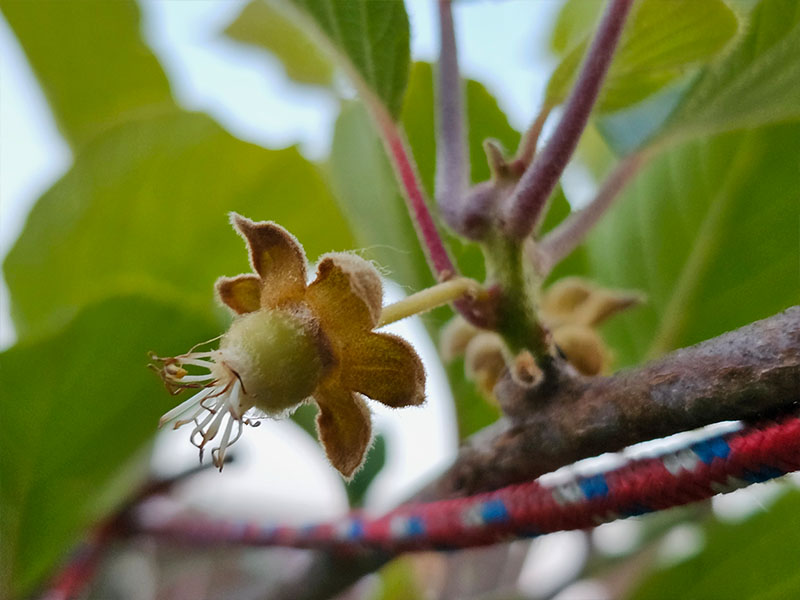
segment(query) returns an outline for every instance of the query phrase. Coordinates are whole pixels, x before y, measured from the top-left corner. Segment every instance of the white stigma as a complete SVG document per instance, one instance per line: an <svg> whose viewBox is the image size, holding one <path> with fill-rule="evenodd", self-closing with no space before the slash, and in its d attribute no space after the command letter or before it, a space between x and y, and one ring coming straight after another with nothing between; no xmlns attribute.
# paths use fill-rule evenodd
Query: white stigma
<svg viewBox="0 0 800 600"><path fill-rule="evenodd" d="M215 438L219 432L223 432L218 446L212 450L212 460L215 467L222 471L227 449L241 437L244 425L258 426L259 422L244 416L253 406L239 375L226 361L225 349L206 352L192 352L169 359L156 359L163 363L160 373L166 384L173 390L200 388L199 392L162 416L158 427L175 420L174 429L190 423L195 423L189 439L199 449L202 462L205 446ZM189 374L185 366L195 367L208 372L200 374ZM238 426L232 438L234 423Z"/></svg>

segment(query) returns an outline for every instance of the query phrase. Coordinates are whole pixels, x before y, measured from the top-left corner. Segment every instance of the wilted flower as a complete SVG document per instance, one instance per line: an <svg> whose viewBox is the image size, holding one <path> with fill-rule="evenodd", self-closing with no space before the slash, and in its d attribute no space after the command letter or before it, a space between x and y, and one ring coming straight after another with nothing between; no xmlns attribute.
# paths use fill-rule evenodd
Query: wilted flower
<svg viewBox="0 0 800 600"><path fill-rule="evenodd" d="M399 336L374 332L382 310L382 284L375 267L360 257L348 254L328 254L320 260L314 282L306 284L306 255L297 240L283 228L271 222L256 223L234 213L231 223L247 242L254 273L219 279L215 285L219 297L237 316L216 350L195 352L158 360L160 374L172 391L197 387L198 393L162 417L161 424L180 417L174 427L195 423L190 440L203 452L204 447L222 431L219 446L212 451L213 463L221 469L227 448L241 436L243 425L258 425L258 416L284 417L311 399L318 404L317 426L319 438L332 465L346 477L351 477L361 464L371 440L371 416L361 394L394 408L423 403L425 375L422 363L412 347ZM186 367L200 369L206 373L191 375Z"/></svg>

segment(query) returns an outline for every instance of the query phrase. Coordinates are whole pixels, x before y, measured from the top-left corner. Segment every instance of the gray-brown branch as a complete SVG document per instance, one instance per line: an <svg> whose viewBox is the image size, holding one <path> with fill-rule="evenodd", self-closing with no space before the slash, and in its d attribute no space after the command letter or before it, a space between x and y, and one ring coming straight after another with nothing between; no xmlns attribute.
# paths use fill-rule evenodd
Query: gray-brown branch
<svg viewBox="0 0 800 600"><path fill-rule="evenodd" d="M564 378L545 390L524 390L507 378L501 381L495 391L508 416L472 437L462 448L452 466L444 474L413 498L418 501L470 495L534 478L575 461L607 452L617 451L629 445L726 420L755 420L787 411L800 401L800 306L688 348L682 349L641 367L620 372L610 377L586 378ZM366 554L351 562L328 558L315 561L312 578L305 576L285 588L286 596L299 600L329 597L380 565L390 557Z"/></svg>

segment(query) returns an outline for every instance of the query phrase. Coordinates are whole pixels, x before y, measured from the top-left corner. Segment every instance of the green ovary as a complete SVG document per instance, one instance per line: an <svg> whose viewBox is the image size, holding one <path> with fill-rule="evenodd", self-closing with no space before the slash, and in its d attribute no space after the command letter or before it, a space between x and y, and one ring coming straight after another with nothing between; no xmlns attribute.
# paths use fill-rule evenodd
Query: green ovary
<svg viewBox="0 0 800 600"><path fill-rule="evenodd" d="M322 365L319 346L313 334L313 328L301 318L283 311L264 309L237 317L223 338L220 348L224 360L240 377L247 397L255 406L271 416L281 416L297 406L313 392L322 374Z"/></svg>

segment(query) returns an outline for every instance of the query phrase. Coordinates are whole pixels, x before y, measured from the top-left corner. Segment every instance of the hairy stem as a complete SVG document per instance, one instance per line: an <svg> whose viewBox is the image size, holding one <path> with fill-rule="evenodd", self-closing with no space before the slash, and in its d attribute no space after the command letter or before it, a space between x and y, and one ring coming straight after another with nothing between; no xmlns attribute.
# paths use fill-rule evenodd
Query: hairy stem
<svg viewBox="0 0 800 600"><path fill-rule="evenodd" d="M400 184L420 240L424 248L433 272L439 280L445 280L456 274L456 269L446 249L427 204L424 190L411 154L400 131L395 123L376 100L368 98L366 103L375 118L398 180Z"/></svg>
<svg viewBox="0 0 800 600"><path fill-rule="evenodd" d="M632 154L623 159L607 178L594 198L585 208L571 215L545 236L538 245L532 245L528 248L529 254L541 276L546 276L552 268L569 255L576 247L582 243L588 233L608 210L623 188L649 159L651 154L643 151Z"/></svg>
<svg viewBox="0 0 800 600"><path fill-rule="evenodd" d="M408 317L432 310L438 307L466 296L476 298L485 293L478 282L465 277L458 277L436 285L411 295L395 303L383 308L377 327L381 327Z"/></svg>
<svg viewBox="0 0 800 600"><path fill-rule="evenodd" d="M508 202L503 215L503 227L506 233L515 239L522 240L532 232L547 200L558 181L572 154L585 127L610 64L633 0L611 0L589 49L576 83L567 101L563 115L549 143L523 175Z"/></svg>
<svg viewBox="0 0 800 600"><path fill-rule="evenodd" d="M443 219L456 231L461 232L461 213L465 190L468 183L467 161L464 126L463 97L451 6L450 0L438 0L438 7L440 34L440 50L437 74L437 96L436 101L437 121L436 196L438 206Z"/></svg>

